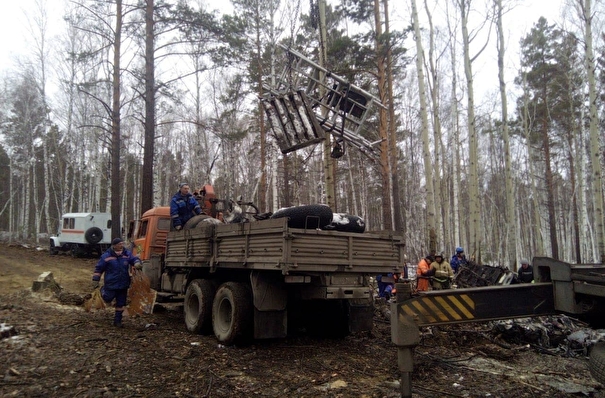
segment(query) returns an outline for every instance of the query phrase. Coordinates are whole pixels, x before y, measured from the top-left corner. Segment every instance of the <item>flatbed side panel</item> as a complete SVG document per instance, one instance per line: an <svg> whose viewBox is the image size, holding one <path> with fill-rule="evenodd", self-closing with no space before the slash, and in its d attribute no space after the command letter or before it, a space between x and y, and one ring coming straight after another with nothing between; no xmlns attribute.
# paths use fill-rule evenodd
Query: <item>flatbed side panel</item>
<svg viewBox="0 0 605 398"><path fill-rule="evenodd" d="M248 262L250 257L259 257L269 262L278 263L283 262L284 244L283 234L273 232L260 235L258 234L238 235L229 237L221 236L217 242L217 256L216 260L219 262L228 261Z"/></svg>
<svg viewBox="0 0 605 398"><path fill-rule="evenodd" d="M166 262L178 266L197 266L210 263L219 268L280 269L285 273L291 270L314 272L333 272L338 271L363 273L399 272L403 271L402 246L402 237L384 233L380 234L368 233L363 234L316 230L288 229L286 218L239 224L227 224L214 226L214 231L210 228L189 230L182 233L169 233L166 251Z"/></svg>
<svg viewBox="0 0 605 398"><path fill-rule="evenodd" d="M247 234L254 234L259 233L263 234L282 233L288 230L286 218L280 218L278 219L274 219L251 222L247 223L227 224L220 224L216 226L216 237L221 238L231 236L235 236Z"/></svg>
<svg viewBox="0 0 605 398"><path fill-rule="evenodd" d="M355 262L373 264L394 263L392 262L403 264L402 251L399 249L403 247L403 239L391 238L380 238L377 236L368 235L366 239L353 239L352 244L353 258Z"/></svg>
<svg viewBox="0 0 605 398"><path fill-rule="evenodd" d="M397 310L398 316L411 316L418 326L438 325L523 317L547 315L556 313L554 306L553 287L551 283L535 283L514 285L432 291L415 298L397 304Z"/></svg>
<svg viewBox="0 0 605 398"><path fill-rule="evenodd" d="M291 257L285 261L294 262L303 267L305 263L315 263L319 257L326 264L334 265L375 267L391 273L397 267L401 268L403 263L401 247L403 246L401 237L386 234L354 233L349 233L315 230L310 231L292 230Z"/></svg>
<svg viewBox="0 0 605 398"><path fill-rule="evenodd" d="M178 232L169 232L166 241L166 259L168 263L183 265L190 261L209 261L212 253L212 245L211 240L213 236L214 225L205 225L204 227Z"/></svg>

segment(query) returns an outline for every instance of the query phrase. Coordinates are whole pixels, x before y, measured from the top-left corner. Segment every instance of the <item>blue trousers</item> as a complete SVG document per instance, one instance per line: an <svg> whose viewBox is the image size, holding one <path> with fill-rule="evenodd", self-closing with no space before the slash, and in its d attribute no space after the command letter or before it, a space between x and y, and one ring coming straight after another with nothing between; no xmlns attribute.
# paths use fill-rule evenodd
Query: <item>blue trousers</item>
<svg viewBox="0 0 605 398"><path fill-rule="evenodd" d="M103 299L106 303L111 303L115 298L116 302L116 308L121 308L125 306L127 301L127 295L128 289L122 289L112 290L101 287L101 295Z"/></svg>

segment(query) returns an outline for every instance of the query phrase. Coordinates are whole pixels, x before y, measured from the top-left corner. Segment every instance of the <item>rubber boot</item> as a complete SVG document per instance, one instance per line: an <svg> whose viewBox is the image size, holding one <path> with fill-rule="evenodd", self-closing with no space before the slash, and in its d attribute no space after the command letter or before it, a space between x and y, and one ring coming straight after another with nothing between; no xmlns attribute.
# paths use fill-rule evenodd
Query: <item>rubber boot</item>
<svg viewBox="0 0 605 398"><path fill-rule="evenodd" d="M115 327L122 328L123 326L122 321L123 311L115 311L114 320L113 324Z"/></svg>

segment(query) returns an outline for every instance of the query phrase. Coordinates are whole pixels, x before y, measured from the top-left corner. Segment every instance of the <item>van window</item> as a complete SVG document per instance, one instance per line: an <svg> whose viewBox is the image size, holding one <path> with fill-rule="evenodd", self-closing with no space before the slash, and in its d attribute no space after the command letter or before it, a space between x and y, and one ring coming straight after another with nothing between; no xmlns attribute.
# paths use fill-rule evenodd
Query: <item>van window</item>
<svg viewBox="0 0 605 398"><path fill-rule="evenodd" d="M64 218L63 221L63 229L75 229L75 218Z"/></svg>
<svg viewBox="0 0 605 398"><path fill-rule="evenodd" d="M145 220L141 222L139 229L139 233L137 234L137 238L143 238L146 236L148 225L148 220Z"/></svg>
<svg viewBox="0 0 605 398"><path fill-rule="evenodd" d="M112 221L110 220L107 221L107 225L106 227L107 229L111 229L112 225Z"/></svg>
<svg viewBox="0 0 605 398"><path fill-rule="evenodd" d="M169 218L161 218L158 220L158 224L157 228L158 230L169 231L171 226L171 219Z"/></svg>

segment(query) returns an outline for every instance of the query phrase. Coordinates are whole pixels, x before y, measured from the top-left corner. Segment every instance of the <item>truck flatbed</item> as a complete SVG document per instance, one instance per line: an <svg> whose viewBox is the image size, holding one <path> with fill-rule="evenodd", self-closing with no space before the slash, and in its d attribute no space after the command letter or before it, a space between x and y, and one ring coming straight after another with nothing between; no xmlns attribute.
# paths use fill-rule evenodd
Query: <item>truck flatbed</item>
<svg viewBox="0 0 605 398"><path fill-rule="evenodd" d="M299 229L289 228L287 218L282 218L239 224L200 224L200 228L169 233L166 242L166 265L172 267L209 267L213 270L220 268L237 268L279 270L284 274L294 271L306 271L368 273L402 272L404 243L402 236L395 235L391 232L361 233L354 233L327 231L316 229Z"/></svg>

